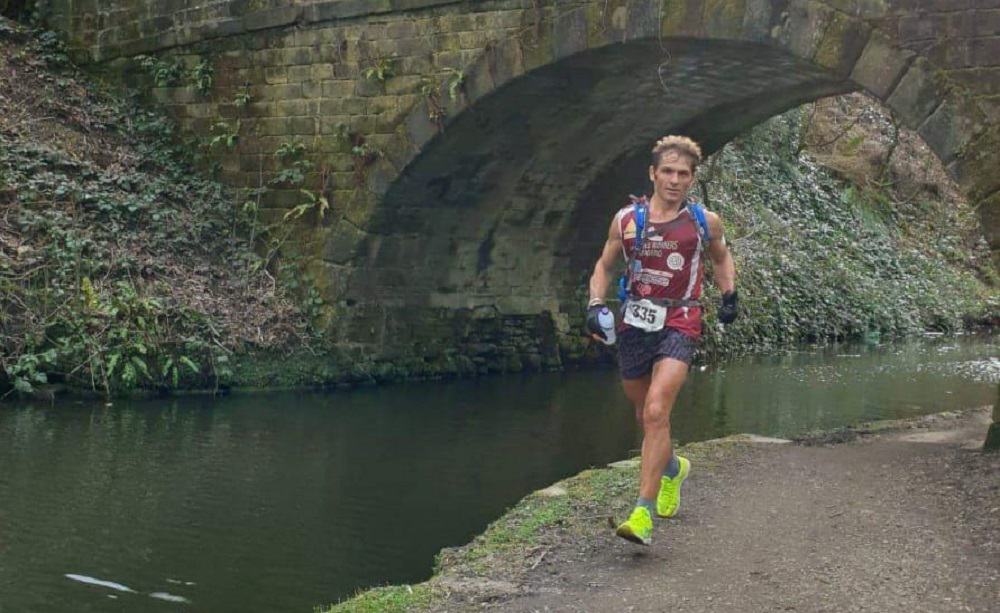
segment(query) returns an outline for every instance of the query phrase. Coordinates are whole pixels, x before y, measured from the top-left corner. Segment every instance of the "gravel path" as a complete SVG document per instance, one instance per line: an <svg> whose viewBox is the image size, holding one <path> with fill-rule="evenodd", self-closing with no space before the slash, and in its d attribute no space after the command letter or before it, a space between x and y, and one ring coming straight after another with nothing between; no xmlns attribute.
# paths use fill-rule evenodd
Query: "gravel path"
<svg viewBox="0 0 1000 613"><path fill-rule="evenodd" d="M1000 611L1000 455L979 452L989 419L987 410L921 419L919 427L858 436L837 436L792 444L757 444L716 468L694 466L684 490L683 506L678 518L657 521L653 545L645 549L614 537L610 529L588 542L562 542L518 582L517 590L491 602L468 603L468 608L513 611L879 611ZM466 609L453 600L448 610Z"/></svg>

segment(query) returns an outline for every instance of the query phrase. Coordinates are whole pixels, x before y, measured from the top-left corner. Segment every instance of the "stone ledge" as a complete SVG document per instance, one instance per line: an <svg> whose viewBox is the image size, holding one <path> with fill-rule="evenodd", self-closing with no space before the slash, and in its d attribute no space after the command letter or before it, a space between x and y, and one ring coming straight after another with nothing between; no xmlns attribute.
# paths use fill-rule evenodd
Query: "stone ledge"
<svg viewBox="0 0 1000 613"><path fill-rule="evenodd" d="M451 4L459 4L464 0L330 0L332 1L318 3L304 7L304 19L306 23L315 23L325 21L361 17L369 15L416 10Z"/></svg>

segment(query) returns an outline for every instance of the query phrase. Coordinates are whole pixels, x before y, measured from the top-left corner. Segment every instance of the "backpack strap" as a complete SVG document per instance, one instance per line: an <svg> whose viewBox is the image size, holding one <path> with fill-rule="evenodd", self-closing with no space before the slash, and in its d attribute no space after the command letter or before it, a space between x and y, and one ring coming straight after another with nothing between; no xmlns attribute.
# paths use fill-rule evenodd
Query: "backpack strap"
<svg viewBox="0 0 1000 613"><path fill-rule="evenodd" d="M699 203L694 201L689 201L688 206L697 224L702 240L703 245L707 245L711 239L711 236L708 225L704 207Z"/></svg>
<svg viewBox="0 0 1000 613"><path fill-rule="evenodd" d="M618 296L623 305L628 297L633 275L641 265L637 257L642 247L648 212L648 204L645 198L638 198L631 196L632 200L636 232L631 252L627 260L626 271L619 279Z"/></svg>

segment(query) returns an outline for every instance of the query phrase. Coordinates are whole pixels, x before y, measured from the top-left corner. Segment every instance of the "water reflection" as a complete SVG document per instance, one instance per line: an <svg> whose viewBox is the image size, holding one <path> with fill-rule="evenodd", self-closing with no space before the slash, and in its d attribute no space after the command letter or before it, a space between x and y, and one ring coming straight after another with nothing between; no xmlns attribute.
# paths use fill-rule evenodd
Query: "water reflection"
<svg viewBox="0 0 1000 613"><path fill-rule="evenodd" d="M63 611L165 610L260 611L312 608L371 584L420 580L429 574L433 555L443 546L463 543L526 493L587 467L623 458L637 447L637 431L613 371L491 378L445 384L413 384L341 394L289 393L91 405L76 403L0 408L0 610ZM931 345L799 352L696 370L682 393L674 419L675 437L686 442L742 431L781 435L880 417L894 417L990 403L996 391L989 374L997 354L995 342L950 340Z"/></svg>

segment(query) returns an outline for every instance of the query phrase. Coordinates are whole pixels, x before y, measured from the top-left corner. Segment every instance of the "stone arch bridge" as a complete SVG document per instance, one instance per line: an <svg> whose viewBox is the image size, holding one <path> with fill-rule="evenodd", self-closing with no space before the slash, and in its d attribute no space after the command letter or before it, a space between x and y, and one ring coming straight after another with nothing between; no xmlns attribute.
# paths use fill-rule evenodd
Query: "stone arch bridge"
<svg viewBox="0 0 1000 613"><path fill-rule="evenodd" d="M569 333L567 314L579 312L581 271L591 267L609 218L624 194L641 188L649 143L664 133L687 131L712 150L765 118L819 97L862 89L884 101L908 127L917 129L979 209L996 254L1000 243L1000 0L51 0L53 25L67 34L77 58L139 79L133 56L175 57L190 67L207 60L215 71L209 93L188 84L154 88L153 94L188 130L206 135L221 117L240 129L240 145L222 158L223 177L235 186L254 187L276 170L275 149L294 139L324 163L309 181L328 192L333 210L322 220L305 217L293 248L304 257L304 270L339 314L330 327L340 345L380 359L408 359L414 369L515 369L558 364L560 333ZM279 216L301 196L292 190L272 195L270 215ZM233 101L242 91L251 101L244 109ZM454 360L456 346L474 363Z"/></svg>

